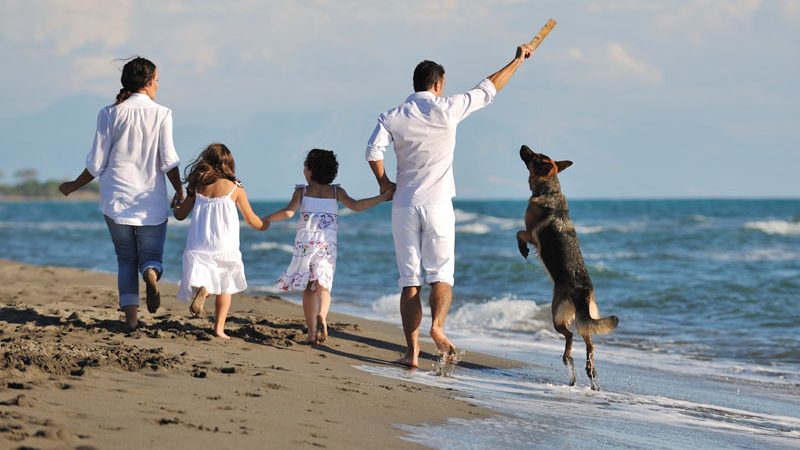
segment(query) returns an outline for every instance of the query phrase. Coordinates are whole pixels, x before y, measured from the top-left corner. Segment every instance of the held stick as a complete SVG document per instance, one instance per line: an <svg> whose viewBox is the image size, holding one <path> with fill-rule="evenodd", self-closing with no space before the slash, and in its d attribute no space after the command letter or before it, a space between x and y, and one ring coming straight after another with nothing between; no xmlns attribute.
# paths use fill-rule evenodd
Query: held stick
<svg viewBox="0 0 800 450"><path fill-rule="evenodd" d="M537 35L530 41L530 46L532 44L534 51L555 26L557 22L551 18L547 22L539 31Z"/></svg>

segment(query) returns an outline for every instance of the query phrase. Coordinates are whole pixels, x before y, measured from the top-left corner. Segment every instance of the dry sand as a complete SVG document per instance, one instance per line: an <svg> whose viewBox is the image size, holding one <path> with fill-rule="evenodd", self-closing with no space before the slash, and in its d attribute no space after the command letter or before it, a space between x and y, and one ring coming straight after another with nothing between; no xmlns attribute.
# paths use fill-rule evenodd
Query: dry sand
<svg viewBox="0 0 800 450"><path fill-rule="evenodd" d="M0 348L3 354L0 369L0 448L414 448L418 445L401 440L396 424L439 423L450 417L483 418L492 412L454 398L451 391L371 375L352 367L365 364L389 365L405 347L399 326L331 313L330 338L323 346L303 346L304 330L301 307L274 296L235 295L227 327L229 342L211 336L213 297L206 304L206 316L190 319L187 306L175 299L177 286L162 284L162 308L153 316L142 307L142 328L132 333L125 333L117 305L116 276L67 268L31 266L0 260ZM461 364L474 367L507 367L511 362L470 353ZM434 358L424 352L419 370L431 370Z"/></svg>

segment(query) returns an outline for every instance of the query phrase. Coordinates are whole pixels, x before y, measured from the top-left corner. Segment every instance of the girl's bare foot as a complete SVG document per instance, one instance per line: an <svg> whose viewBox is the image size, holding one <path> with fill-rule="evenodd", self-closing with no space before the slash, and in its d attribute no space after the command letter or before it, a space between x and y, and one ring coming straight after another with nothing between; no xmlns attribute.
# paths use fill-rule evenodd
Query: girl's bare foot
<svg viewBox="0 0 800 450"><path fill-rule="evenodd" d="M196 317L202 314L205 301L209 294L208 293L206 287L200 287L195 294L190 305L190 313Z"/></svg>
<svg viewBox="0 0 800 450"><path fill-rule="evenodd" d="M315 335L317 343L325 342L328 336L327 325L325 318L321 315L317 315L317 329Z"/></svg>
<svg viewBox="0 0 800 450"><path fill-rule="evenodd" d="M317 331L309 331L309 332L304 342L305 344L310 345L316 345L318 344L317 337Z"/></svg>
<svg viewBox="0 0 800 450"><path fill-rule="evenodd" d="M224 329L222 330L216 330L215 328L214 332L216 337L218 337L224 339L230 339L230 335L229 337L224 331Z"/></svg>

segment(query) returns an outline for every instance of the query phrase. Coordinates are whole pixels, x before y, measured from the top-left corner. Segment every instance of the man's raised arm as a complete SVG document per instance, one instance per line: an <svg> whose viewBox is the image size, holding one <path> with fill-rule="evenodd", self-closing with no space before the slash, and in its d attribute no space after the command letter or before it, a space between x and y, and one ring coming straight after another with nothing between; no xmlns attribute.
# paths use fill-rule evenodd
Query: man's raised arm
<svg viewBox="0 0 800 450"><path fill-rule="evenodd" d="M517 47L516 54L512 61L498 71L486 77L494 84L496 91L499 91L503 88L516 72L520 64L526 59L533 55L534 49L531 44L523 44Z"/></svg>

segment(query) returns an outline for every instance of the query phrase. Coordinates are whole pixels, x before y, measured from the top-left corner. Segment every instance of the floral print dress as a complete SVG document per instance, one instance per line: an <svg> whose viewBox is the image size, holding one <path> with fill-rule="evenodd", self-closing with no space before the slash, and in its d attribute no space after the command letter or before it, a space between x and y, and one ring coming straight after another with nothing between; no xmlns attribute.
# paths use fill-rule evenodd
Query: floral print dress
<svg viewBox="0 0 800 450"><path fill-rule="evenodd" d="M276 283L277 287L284 291L305 290L311 281L313 291L317 284L329 291L331 290L336 263L337 251L338 209L338 202L336 198L336 185L334 185L334 198L319 198L306 196L306 185L300 185L296 188L303 187L303 193L297 225L293 257L287 269L279 278Z"/></svg>

